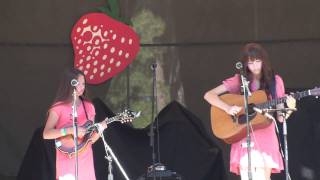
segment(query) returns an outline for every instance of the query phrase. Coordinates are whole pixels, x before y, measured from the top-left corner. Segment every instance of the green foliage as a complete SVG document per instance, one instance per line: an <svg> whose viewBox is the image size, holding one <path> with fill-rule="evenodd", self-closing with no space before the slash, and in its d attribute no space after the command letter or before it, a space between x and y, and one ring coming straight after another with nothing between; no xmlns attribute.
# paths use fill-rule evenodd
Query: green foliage
<svg viewBox="0 0 320 180"><path fill-rule="evenodd" d="M141 117L132 122L133 126L137 128L143 128L150 124L152 115L152 72L150 68L151 64L157 60L157 64L163 64L163 60L162 55L166 49L160 47L156 48L148 47L142 47L134 62L129 66L127 70L118 75L112 79L111 86L105 100L114 112L120 112L127 105L127 81L129 80L130 84L130 109L137 111L142 111ZM165 24L160 17L156 17L151 11L145 10L141 10L132 20L134 28L138 34L140 34L141 41L145 43L153 43L154 38L161 36L165 30ZM170 87L165 84L164 77L160 75L161 76L157 76L157 88L158 104L159 109L170 100L169 93ZM163 67L158 65L157 70ZM129 72L129 79L128 78L128 74ZM156 111L155 115L157 115Z"/></svg>
<svg viewBox="0 0 320 180"><path fill-rule="evenodd" d="M137 33L141 35L141 42L144 43L152 43L154 42L154 38L159 37L164 33L166 27L164 21L160 18L162 17L155 16L151 11L144 9L141 12L134 17L133 16L132 20L134 24L134 27L133 27Z"/></svg>

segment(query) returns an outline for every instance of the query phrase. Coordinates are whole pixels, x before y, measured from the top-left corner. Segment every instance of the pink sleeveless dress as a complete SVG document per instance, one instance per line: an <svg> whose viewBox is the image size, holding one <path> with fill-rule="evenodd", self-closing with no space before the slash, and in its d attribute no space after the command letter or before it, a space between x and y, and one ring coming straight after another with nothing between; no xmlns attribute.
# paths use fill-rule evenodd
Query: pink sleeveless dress
<svg viewBox="0 0 320 180"><path fill-rule="evenodd" d="M96 180L93 159L93 154L91 145L89 144L86 150L78 154L78 180ZM58 150L56 150L56 179L63 180L70 180L74 179L75 175L75 158L73 157L69 158L69 157ZM59 129L65 127L69 127L73 125L71 104L61 104L57 103L57 105L55 105L49 110L56 112L59 117L58 121L55 128ZM77 108L78 118L78 126L82 126L87 120L84 109L82 104ZM93 120L95 115L95 111L94 106L89 101L84 101L85 106L89 120Z"/></svg>
<svg viewBox="0 0 320 180"><path fill-rule="evenodd" d="M251 164L253 168L256 167L268 167L272 169L272 173L279 173L283 168L283 161L279 149L279 143L276 134L275 129L275 125L273 122L271 125L263 129L259 129L252 132L251 130L251 140L253 146L251 150L251 157L252 161ZM240 174L240 164L248 165L246 142L246 138L243 139L231 145L230 160L230 171L238 175ZM241 90L241 84L239 74L236 75L223 81L223 83L226 88L230 93L239 94ZM276 93L277 97L283 97L285 94L284 84L282 78L278 75L275 76L276 88ZM253 91L257 90L257 88L253 86L249 88Z"/></svg>

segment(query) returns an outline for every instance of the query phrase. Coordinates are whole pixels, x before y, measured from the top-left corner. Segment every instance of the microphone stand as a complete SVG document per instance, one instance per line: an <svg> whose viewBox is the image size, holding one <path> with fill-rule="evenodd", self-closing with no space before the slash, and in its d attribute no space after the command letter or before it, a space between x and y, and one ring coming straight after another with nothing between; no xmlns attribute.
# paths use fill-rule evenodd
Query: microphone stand
<svg viewBox="0 0 320 180"><path fill-rule="evenodd" d="M154 118L155 111L156 113L157 111L157 98L156 76L156 72L157 64L153 63L151 66L152 71L153 75L153 81L152 86L153 84L152 91L152 117L150 127L150 145L152 148L152 165L148 167L147 174L146 172L145 178L152 177L153 180L156 180L156 177L167 179L167 177L170 177L175 176L181 179L177 173L167 169L166 168L161 162L160 153L160 141L159 130L158 117ZM155 123L156 123L157 147L157 154L155 151L155 135L154 131L155 127ZM145 179L142 177L144 176L143 174L141 178ZM155 161L158 160L158 162Z"/></svg>
<svg viewBox="0 0 320 180"><path fill-rule="evenodd" d="M103 132L103 128L98 124L94 125L97 127L98 134L99 134L103 142L105 150L106 155L105 158L106 159L108 160L108 172L109 172L108 176L108 180L113 180L112 167L112 158L115 161L121 172L125 178L127 180L129 180L129 178L125 171L121 165L117 158L113 152L111 148L107 143L104 137Z"/></svg>
<svg viewBox="0 0 320 180"><path fill-rule="evenodd" d="M154 134L154 111L155 99L156 77L156 72L157 64L155 63L151 65L152 73L153 77L152 88L152 108L151 117L150 134L150 145L152 148L152 161L153 166L155 165L156 157L155 151Z"/></svg>
<svg viewBox="0 0 320 180"><path fill-rule="evenodd" d="M285 172L286 180L292 179L290 177L289 171L288 156L288 151L287 136L287 126L286 119L287 113L285 110L284 114L285 114L283 122L283 135L284 141L285 161Z"/></svg>
<svg viewBox="0 0 320 180"><path fill-rule="evenodd" d="M157 64L155 63L154 62L151 66L152 73L153 77L152 90L152 110L151 117L150 134L150 145L152 148L152 165L150 169L152 172L153 170L153 179L155 180L156 178L155 168L156 164L156 157L155 148L155 144L154 123L155 122L154 117L155 110L156 96L156 72Z"/></svg>
<svg viewBox="0 0 320 180"><path fill-rule="evenodd" d="M240 72L241 81L242 85L242 91L244 95L244 103L246 122L246 141L248 157L248 179L251 180L252 180L252 176L251 161L251 145L250 126L249 119L248 100L248 96L251 96L251 93L248 86L249 84L245 76L243 65L241 62L237 62L236 65L236 70L237 68Z"/></svg>
<svg viewBox="0 0 320 180"><path fill-rule="evenodd" d="M77 117L78 117L76 104L77 98L76 92L76 88L74 86L73 94L72 111L73 128L74 133L74 137L75 149L74 147L75 155L75 180L78 180L78 124Z"/></svg>
<svg viewBox="0 0 320 180"><path fill-rule="evenodd" d="M288 154L288 150L287 133L288 135L287 128L287 121L286 123L288 116L287 118L288 112L296 111L296 109L294 108L282 108L280 109L267 109L263 111L268 112L272 112L281 111L281 112L283 115L284 119L282 124L283 126L283 132L284 150L284 156L285 168L285 172L286 180L291 180L290 174L289 171Z"/></svg>
<svg viewBox="0 0 320 180"><path fill-rule="evenodd" d="M251 94L248 86L249 82L247 81L245 75L244 77L244 72L242 66L240 69L240 74L241 78L242 86L241 85L244 95L244 104L246 120L246 135L247 133L246 140L247 145L248 161L248 179L251 180L252 180L251 163L251 144L250 127L249 119L248 104L248 96L252 95Z"/></svg>

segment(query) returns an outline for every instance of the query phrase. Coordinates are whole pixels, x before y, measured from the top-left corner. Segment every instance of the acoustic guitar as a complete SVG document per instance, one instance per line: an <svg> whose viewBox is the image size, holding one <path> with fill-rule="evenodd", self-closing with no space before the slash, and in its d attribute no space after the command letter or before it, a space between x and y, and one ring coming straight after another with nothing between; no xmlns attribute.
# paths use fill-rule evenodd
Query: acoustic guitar
<svg viewBox="0 0 320 180"><path fill-rule="evenodd" d="M220 96L221 100L230 105L235 105L243 107L241 111L237 115L233 116L229 115L223 110L215 106L211 106L211 127L214 135L229 144L235 143L240 140L246 136L246 118L244 110L244 98L243 95L231 94L225 94ZM253 106L259 109L267 109L272 107L278 104L286 102L286 97L279 98L268 101L265 91L259 90L252 93L252 95L248 97L248 111L250 124L252 125L253 130L264 128L268 126L273 122L269 119L253 110ZM316 88L292 94L295 99L299 99L307 96L320 96L320 88Z"/></svg>
<svg viewBox="0 0 320 180"><path fill-rule="evenodd" d="M89 120L83 125L80 127L86 128L86 132L84 136L82 138L78 138L78 153L79 153L86 149L87 146L94 132L97 132L97 125L100 124L105 123L107 124L118 121L122 123L129 122L130 122L135 118L139 117L141 112L135 112L130 110L126 110L121 113L119 113L115 116L110 118L106 118L101 122L93 124L93 122ZM55 140L55 147L61 152L67 155L68 155L70 159L75 153L75 149L74 136L72 135L65 135L67 136L60 137L56 139Z"/></svg>

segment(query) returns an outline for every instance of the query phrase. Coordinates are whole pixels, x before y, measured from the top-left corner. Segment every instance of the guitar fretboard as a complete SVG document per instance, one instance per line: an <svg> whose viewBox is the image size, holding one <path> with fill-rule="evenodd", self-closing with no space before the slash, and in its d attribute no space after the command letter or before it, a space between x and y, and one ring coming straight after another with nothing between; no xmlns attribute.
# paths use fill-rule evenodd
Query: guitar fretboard
<svg viewBox="0 0 320 180"><path fill-rule="evenodd" d="M267 102L256 105L258 108L263 109L272 107L278 104L285 103L286 101L286 97L281 97L283 98L279 98L268 101ZM304 97L312 95L312 90L305 90L307 91L298 92L291 95L296 99L299 99Z"/></svg>
<svg viewBox="0 0 320 180"><path fill-rule="evenodd" d="M117 121L119 118L119 116L113 116L115 117L107 118L105 120L106 124L110 123L114 121Z"/></svg>

